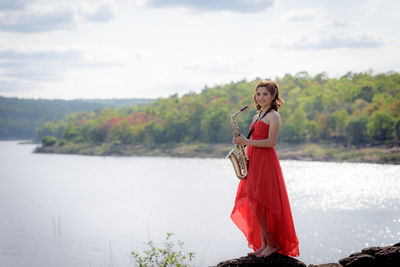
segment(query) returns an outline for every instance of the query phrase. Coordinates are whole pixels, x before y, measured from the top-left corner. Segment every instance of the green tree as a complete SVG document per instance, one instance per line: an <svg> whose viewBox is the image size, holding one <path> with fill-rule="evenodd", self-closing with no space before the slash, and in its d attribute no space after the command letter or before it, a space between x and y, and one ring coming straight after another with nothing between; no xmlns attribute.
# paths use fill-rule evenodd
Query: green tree
<svg viewBox="0 0 400 267"><path fill-rule="evenodd" d="M362 87L359 94L357 98L360 98L365 100L370 103L374 95L374 91L372 87L370 86L365 86L363 87Z"/></svg>
<svg viewBox="0 0 400 267"><path fill-rule="evenodd" d="M135 128L131 126L128 121L121 121L114 126L110 132L110 136L109 137L111 141L118 142L122 144L131 144L135 142L135 134L133 133L134 129Z"/></svg>
<svg viewBox="0 0 400 267"><path fill-rule="evenodd" d="M295 133L293 141L297 143L305 140L307 131L306 127L308 123L307 117L305 112L303 108L299 107L300 108L297 108L291 119L291 123L294 127L295 131Z"/></svg>
<svg viewBox="0 0 400 267"><path fill-rule="evenodd" d="M368 139L367 131L368 115L363 113L356 116L351 117L345 127L345 130L348 141L352 144L360 145L361 144L366 143Z"/></svg>
<svg viewBox="0 0 400 267"><path fill-rule="evenodd" d="M79 128L72 126L65 130L63 134L63 138L69 141L81 142L83 139L80 132Z"/></svg>
<svg viewBox="0 0 400 267"><path fill-rule="evenodd" d="M44 147L48 147L53 146L57 143L58 139L56 137L52 136L45 136L42 140L42 144Z"/></svg>
<svg viewBox="0 0 400 267"><path fill-rule="evenodd" d="M312 141L318 141L320 137L321 131L317 122L313 121L309 121L306 126L307 132L308 134L307 139L308 139Z"/></svg>
<svg viewBox="0 0 400 267"><path fill-rule="evenodd" d="M294 143L297 141L296 138L296 128L293 124L289 123L285 123L280 126L279 135L279 140L282 140L283 142Z"/></svg>
<svg viewBox="0 0 400 267"><path fill-rule="evenodd" d="M400 141L400 120L399 118L395 124L394 129L394 135L395 135L394 137L396 141Z"/></svg>
<svg viewBox="0 0 400 267"><path fill-rule="evenodd" d="M395 121L394 119L389 112L385 111L375 111L371 116L368 122L367 127L367 132L369 137L378 142L383 142L394 139L393 138L393 133Z"/></svg>
<svg viewBox="0 0 400 267"><path fill-rule="evenodd" d="M226 105L222 105L220 101L218 101L210 107L210 110L204 114L201 124L203 139L204 141L212 143L227 142L232 138L232 127L229 120L230 114L227 109Z"/></svg>
<svg viewBox="0 0 400 267"><path fill-rule="evenodd" d="M336 137L341 136L345 135L344 134L346 123L347 117L348 119L348 115L347 110L343 109L339 111L336 111L330 115L329 115L327 123L330 130L331 134L332 135Z"/></svg>

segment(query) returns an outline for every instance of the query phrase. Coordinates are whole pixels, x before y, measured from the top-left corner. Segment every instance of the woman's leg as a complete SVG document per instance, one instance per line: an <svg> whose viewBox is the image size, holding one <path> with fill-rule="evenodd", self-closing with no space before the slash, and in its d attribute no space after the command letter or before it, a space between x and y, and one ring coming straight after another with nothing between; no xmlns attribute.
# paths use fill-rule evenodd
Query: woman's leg
<svg viewBox="0 0 400 267"><path fill-rule="evenodd" d="M272 237L267 234L267 237L265 237L267 245L264 249L264 250L257 254L256 256L259 257L267 257L274 253L275 252L279 249L279 246L275 244L275 243Z"/></svg>
<svg viewBox="0 0 400 267"><path fill-rule="evenodd" d="M270 233L268 233L267 228L267 223L266 219L262 216L259 216L260 231L262 242L265 246L263 250L256 254L256 256L261 257L265 257L269 256L279 249L279 245L276 242L276 241Z"/></svg>
<svg viewBox="0 0 400 267"><path fill-rule="evenodd" d="M248 253L249 256L254 255L256 256L264 251L267 246L267 244L261 235L262 240L261 238L261 242L262 241L261 247L257 250L253 252Z"/></svg>
<svg viewBox="0 0 400 267"><path fill-rule="evenodd" d="M258 213L257 214L257 219L259 227L261 242L261 247L257 250L247 254L250 255L257 255L261 253L267 248L268 244L267 234L266 229L266 222L264 217Z"/></svg>

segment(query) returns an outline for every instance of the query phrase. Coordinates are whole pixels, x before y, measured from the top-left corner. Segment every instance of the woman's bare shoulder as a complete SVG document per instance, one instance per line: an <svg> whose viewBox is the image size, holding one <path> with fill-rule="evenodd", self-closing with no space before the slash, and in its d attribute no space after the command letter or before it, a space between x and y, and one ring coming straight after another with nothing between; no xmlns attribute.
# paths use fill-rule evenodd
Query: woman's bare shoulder
<svg viewBox="0 0 400 267"><path fill-rule="evenodd" d="M268 123L271 123L272 121L277 122L279 123L280 121L280 116L278 112L274 110L272 110L266 117L266 121L268 121Z"/></svg>
<svg viewBox="0 0 400 267"><path fill-rule="evenodd" d="M274 110L273 109L270 113L272 117L274 117L278 119L280 119L280 114L276 111Z"/></svg>

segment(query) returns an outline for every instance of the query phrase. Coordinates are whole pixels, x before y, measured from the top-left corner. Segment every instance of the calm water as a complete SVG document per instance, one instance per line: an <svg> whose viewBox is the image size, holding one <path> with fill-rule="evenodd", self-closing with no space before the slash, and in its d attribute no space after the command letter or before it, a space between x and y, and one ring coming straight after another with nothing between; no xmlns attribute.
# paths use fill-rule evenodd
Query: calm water
<svg viewBox="0 0 400 267"><path fill-rule="evenodd" d="M186 250L196 252L196 266L216 265L220 261L244 255L249 251L245 238L229 219L238 183L229 161L222 159L187 159L152 157L89 157L85 156L33 154L34 145L19 145L15 142L2 141L0 145L0 266L45 266L134 266L129 255L132 250L143 250L145 241L152 240L161 246L167 232L174 232L176 239L184 241ZM281 161L291 204L296 229L300 242L300 259L308 264L313 263L333 262L367 246L389 245L400 241L400 166L390 165Z"/></svg>

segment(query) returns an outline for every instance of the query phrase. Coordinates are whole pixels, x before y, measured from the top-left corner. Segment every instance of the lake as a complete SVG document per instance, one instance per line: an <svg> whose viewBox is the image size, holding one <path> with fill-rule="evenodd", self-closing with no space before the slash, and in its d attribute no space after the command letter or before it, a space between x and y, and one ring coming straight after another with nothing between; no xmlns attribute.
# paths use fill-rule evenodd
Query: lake
<svg viewBox="0 0 400 267"><path fill-rule="evenodd" d="M237 229L229 218L239 181L235 176L229 159L213 159L153 157L99 157L72 155L33 154L34 145L21 145L14 141L1 141L0 146L0 266L56 266L60 267L67 266L135 266L130 255L131 250L141 251L147 247L143 244L151 239L161 248L167 232L175 232L174 239L184 241L184 250L195 252L195 266L215 265L220 261L245 255L249 250L244 235ZM334 262L365 247L391 245L400 241L400 166L356 163L340 163L288 161L281 161L290 200L296 230L300 243L300 260L308 264Z"/></svg>

